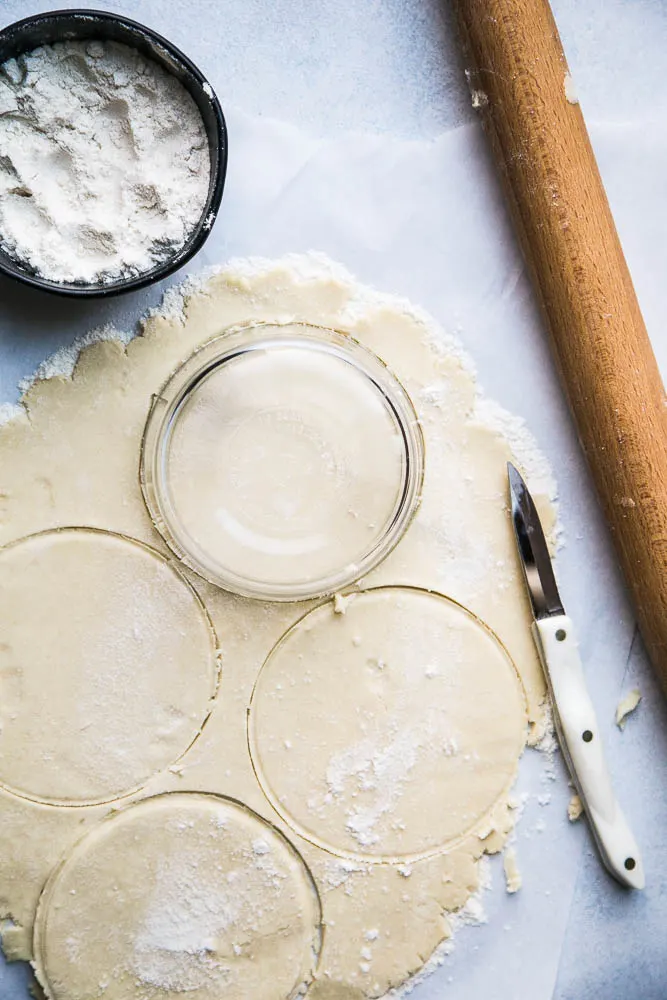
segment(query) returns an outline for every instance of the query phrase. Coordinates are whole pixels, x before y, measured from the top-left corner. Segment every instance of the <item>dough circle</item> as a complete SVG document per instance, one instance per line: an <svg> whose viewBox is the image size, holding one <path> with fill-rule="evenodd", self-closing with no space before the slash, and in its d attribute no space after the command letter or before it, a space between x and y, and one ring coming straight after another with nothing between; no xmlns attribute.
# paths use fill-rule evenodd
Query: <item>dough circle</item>
<svg viewBox="0 0 667 1000"><path fill-rule="evenodd" d="M80 841L47 883L40 900L35 927L35 957L38 977L52 1000L103 996L107 1000L158 1000L186 995L191 1000L285 1000L303 989L313 977L321 943L321 917L319 897L304 861L277 830L237 801L205 793L185 792L165 794L136 803L107 818Z"/></svg>
<svg viewBox="0 0 667 1000"><path fill-rule="evenodd" d="M322 848L344 857L378 861L416 860L445 850L472 830L485 817L511 785L526 738L526 697L512 660L495 635L467 610L442 595L416 588L383 586L318 606L290 629L273 649L259 675L249 711L249 746L258 778L274 807L297 832Z"/></svg>
<svg viewBox="0 0 667 1000"><path fill-rule="evenodd" d="M355 581L378 563L399 541L418 506L423 468L423 439L416 414L407 393L379 359L347 335L303 324L261 324L230 330L194 353L156 396L147 424L142 457L142 480L146 500L156 525L176 553L205 578L239 594L271 600L295 600L328 594Z"/></svg>
<svg viewBox="0 0 667 1000"><path fill-rule="evenodd" d="M0 549L0 785L15 794L48 804L79 806L112 800L139 788L155 773L177 760L193 744L210 712L218 681L215 633L198 596L173 564L149 547L119 535L97 529L65 528L34 534Z"/></svg>

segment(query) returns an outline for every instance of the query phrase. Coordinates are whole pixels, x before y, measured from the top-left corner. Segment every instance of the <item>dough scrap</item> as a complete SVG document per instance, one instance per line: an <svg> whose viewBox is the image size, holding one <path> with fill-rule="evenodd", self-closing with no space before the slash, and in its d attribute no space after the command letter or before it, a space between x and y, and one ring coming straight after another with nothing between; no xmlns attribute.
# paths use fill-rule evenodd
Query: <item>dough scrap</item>
<svg viewBox="0 0 667 1000"><path fill-rule="evenodd" d="M508 894L514 894L520 890L522 885L522 877L518 866L515 849L511 847L505 848L503 859L503 866L506 883L506 890Z"/></svg>
<svg viewBox="0 0 667 1000"><path fill-rule="evenodd" d="M616 724L620 730L624 730L628 716L636 710L642 698L641 692L638 688L634 688L621 698L617 706L615 716Z"/></svg>
<svg viewBox="0 0 667 1000"><path fill-rule="evenodd" d="M138 476L140 444L151 397L192 350L232 326L251 321L300 321L346 330L385 361L404 385L417 408L427 448L422 505L406 536L386 560L362 581L363 588L400 585L434 589L462 604L497 633L519 672L526 695L528 720L537 731L543 721L545 682L529 632L530 616L507 508L506 461L511 458L527 473L497 421L486 420L471 371L456 344L406 303L366 291L339 269L317 258L295 258L230 267L168 296L164 308L145 319L139 337L126 344L107 340L84 349L72 374L36 382L26 393L20 414L0 429L0 545L58 526L88 525L134 538L168 554L144 507ZM321 897L325 935L311 996L347 1000L381 996L423 968L425 960L452 931L452 918L479 888L481 855L501 849L515 819L504 795L478 835L473 829L457 846L406 866L336 858L296 834L270 805L254 773L248 747L246 712L262 664L282 635L313 606L255 603L226 593L188 575L210 614L220 640L222 673L219 699L205 727L176 768L155 774L131 801L171 791L199 790L235 798L283 831L309 866ZM0 856L0 918L11 915L29 940L41 886L63 857L110 812L110 805L64 808L26 801L0 790L3 835ZM553 527L554 511L547 496L549 481L527 474L546 526ZM446 802L447 789L424 788L423 812L436 815ZM368 928L378 930L378 938L366 941Z"/></svg>
<svg viewBox="0 0 667 1000"><path fill-rule="evenodd" d="M584 811L583 802L578 794L574 794L571 798L568 804L568 809L567 809L569 821L573 823L579 820Z"/></svg>
<svg viewBox="0 0 667 1000"><path fill-rule="evenodd" d="M248 1000L284 1000L305 988L312 979L321 944L321 914L319 900L309 872L289 843L256 815L230 800L196 793L171 793L134 804L96 826L71 852L49 880L40 901L35 929L36 971L49 996L56 1000L102 995L108 1000L148 1000L185 994L193 1000Z"/></svg>

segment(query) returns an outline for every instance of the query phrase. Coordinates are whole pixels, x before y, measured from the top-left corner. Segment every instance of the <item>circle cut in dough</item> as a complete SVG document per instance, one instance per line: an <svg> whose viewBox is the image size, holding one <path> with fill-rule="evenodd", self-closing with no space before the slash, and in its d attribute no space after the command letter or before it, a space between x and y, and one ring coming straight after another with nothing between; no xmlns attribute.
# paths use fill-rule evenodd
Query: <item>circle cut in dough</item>
<svg viewBox="0 0 667 1000"><path fill-rule="evenodd" d="M288 631L272 651L259 674L249 711L249 744L258 779L273 806L301 836L339 856L376 861L414 860L443 851L475 828L511 786L526 737L525 693L511 659L493 633L468 611L442 595L409 587L385 587L362 592L316 607Z"/></svg>
<svg viewBox="0 0 667 1000"><path fill-rule="evenodd" d="M100 997L109 1000L163 1000L185 996L192 1000L286 1000L305 988L312 978L321 947L321 916L319 898L308 870L298 853L280 833L240 803L202 792L169 793L131 805L97 825L74 849L46 885L38 908L34 940L37 973L51 1000Z"/></svg>
<svg viewBox="0 0 667 1000"><path fill-rule="evenodd" d="M171 562L139 542L101 530L68 527L29 536L0 550L0 785L15 794L49 804L79 806L113 800L142 786L151 776L177 760L195 740L210 711L218 682L215 636L207 614L192 588Z"/></svg>
<svg viewBox="0 0 667 1000"><path fill-rule="evenodd" d="M419 502L423 463L423 442L415 410L401 385L376 356L344 334L300 324L259 325L230 332L193 354L156 397L147 424L142 459L143 490L158 530L186 563L212 582L246 596L275 600L295 600L331 593L361 577L380 561L401 538Z"/></svg>

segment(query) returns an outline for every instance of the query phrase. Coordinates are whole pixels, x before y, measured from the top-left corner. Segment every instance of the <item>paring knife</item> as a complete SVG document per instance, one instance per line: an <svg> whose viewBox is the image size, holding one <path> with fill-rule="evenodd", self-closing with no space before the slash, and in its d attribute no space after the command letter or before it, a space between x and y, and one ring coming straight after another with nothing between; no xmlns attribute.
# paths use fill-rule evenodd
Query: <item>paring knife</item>
<svg viewBox="0 0 667 1000"><path fill-rule="evenodd" d="M640 890L645 886L644 870L638 846L614 795L609 772L605 759L595 710L587 689L577 646L575 630L561 602L545 537L534 502L522 477L512 464L508 463L512 519L524 575L534 614L533 633L551 695L559 741L572 778L583 804L603 862L611 874L622 884Z"/></svg>

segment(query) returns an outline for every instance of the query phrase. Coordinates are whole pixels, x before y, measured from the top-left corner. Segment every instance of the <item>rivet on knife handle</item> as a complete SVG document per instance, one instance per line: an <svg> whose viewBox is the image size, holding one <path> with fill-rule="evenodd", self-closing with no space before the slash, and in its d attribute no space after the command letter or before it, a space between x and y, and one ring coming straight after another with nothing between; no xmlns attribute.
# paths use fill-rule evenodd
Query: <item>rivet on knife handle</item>
<svg viewBox="0 0 667 1000"><path fill-rule="evenodd" d="M533 633L551 693L560 743L572 777L582 800L603 862L613 876L625 886L640 889L644 887L644 870L638 846L613 792L610 775L605 759L595 710L587 689L572 622L565 612L560 598L546 541L532 497L518 471L510 464L508 468L513 522L521 562L534 614Z"/></svg>

